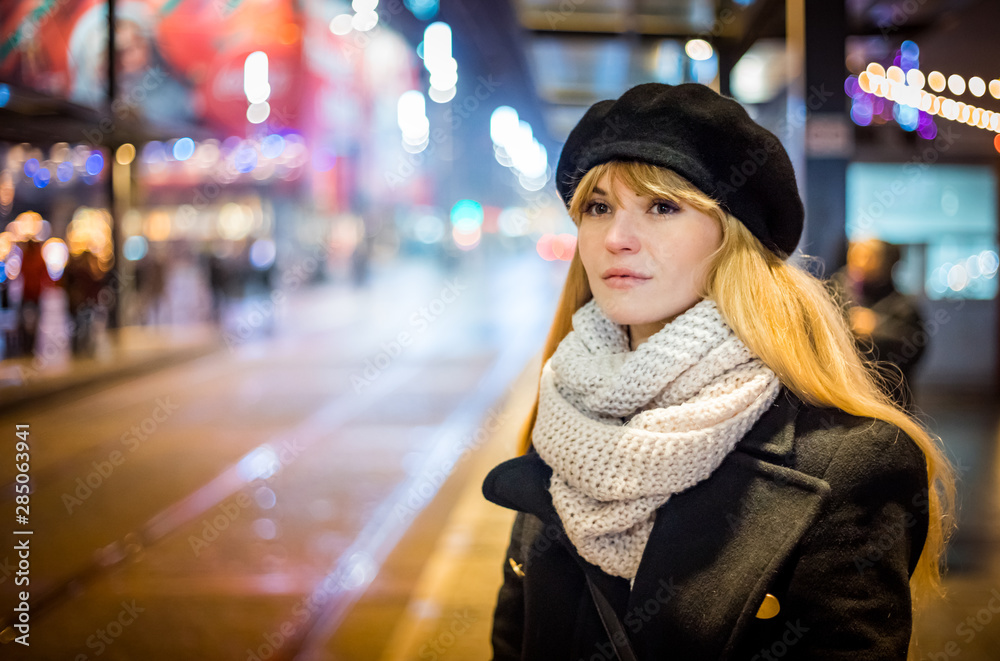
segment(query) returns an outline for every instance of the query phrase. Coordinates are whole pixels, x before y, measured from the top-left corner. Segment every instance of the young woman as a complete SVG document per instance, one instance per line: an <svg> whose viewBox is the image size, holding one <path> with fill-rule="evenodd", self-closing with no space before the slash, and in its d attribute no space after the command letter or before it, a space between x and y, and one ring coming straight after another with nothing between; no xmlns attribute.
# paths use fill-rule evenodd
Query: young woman
<svg viewBox="0 0 1000 661"><path fill-rule="evenodd" d="M517 511L494 616L492 639L495 659L742 659L904 659L910 653L913 609L940 589L939 563L949 527L954 475L936 440L886 396L857 352L845 320L820 281L786 260L802 234L803 211L790 160L775 136L752 121L739 104L703 86L648 84L592 106L567 139L557 170L557 186L578 229L578 243L543 355L538 400L522 431L522 454L493 468L482 485L486 498Z"/></svg>

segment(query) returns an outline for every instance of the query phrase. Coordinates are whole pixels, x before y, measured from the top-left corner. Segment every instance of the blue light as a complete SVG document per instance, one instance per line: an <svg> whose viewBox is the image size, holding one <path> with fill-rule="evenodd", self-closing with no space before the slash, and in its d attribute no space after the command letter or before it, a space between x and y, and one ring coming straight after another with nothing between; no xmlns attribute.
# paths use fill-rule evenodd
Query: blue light
<svg viewBox="0 0 1000 661"><path fill-rule="evenodd" d="M72 177L74 169L72 163L66 161L58 164L56 173L58 181L65 183L69 181Z"/></svg>
<svg viewBox="0 0 1000 661"><path fill-rule="evenodd" d="M244 147L235 153L234 162L237 171L243 173L247 173L256 168L258 162L258 158L256 150L250 147Z"/></svg>
<svg viewBox="0 0 1000 661"><path fill-rule="evenodd" d="M459 231L468 232L473 231L483 224L483 211L482 206L477 201L467 199L457 201L451 211L451 222Z"/></svg>
<svg viewBox="0 0 1000 661"><path fill-rule="evenodd" d="M39 168L34 174L32 178L35 186L40 189L46 187L49 183L51 179L51 172L46 168Z"/></svg>
<svg viewBox="0 0 1000 661"><path fill-rule="evenodd" d="M27 177L31 178L39 170L40 165L38 160L34 158L30 158L25 161L23 168L24 173Z"/></svg>
<svg viewBox="0 0 1000 661"><path fill-rule="evenodd" d="M194 154L195 146L194 140L188 137L179 138L174 144L173 149L173 156L178 161L186 161Z"/></svg>
<svg viewBox="0 0 1000 661"><path fill-rule="evenodd" d="M85 169L88 174L94 176L98 175L102 171L104 164L104 159L100 152L94 150L86 160Z"/></svg>
<svg viewBox="0 0 1000 661"><path fill-rule="evenodd" d="M265 137L261 142L261 152L264 157L269 159L276 158L283 153L285 146L285 140L280 134L272 134Z"/></svg>
<svg viewBox="0 0 1000 661"><path fill-rule="evenodd" d="M11 94L9 85L0 83L0 107L5 107L9 101Z"/></svg>
<svg viewBox="0 0 1000 661"><path fill-rule="evenodd" d="M916 130L919 120L919 111L918 109L896 103L893 109L893 115L900 127L909 132Z"/></svg>
<svg viewBox="0 0 1000 661"><path fill-rule="evenodd" d="M265 270L274 263L276 255L276 247L274 241L270 239L263 238L255 241L251 246L249 253L249 259L253 267L257 270Z"/></svg>
<svg viewBox="0 0 1000 661"><path fill-rule="evenodd" d="M413 14L418 20L429 20L437 13L439 6L438 0L404 0L404 4Z"/></svg>
<svg viewBox="0 0 1000 661"><path fill-rule="evenodd" d="M916 60L919 56L919 48L916 43L910 40L904 40L901 45L900 50L903 56L904 57Z"/></svg>
<svg viewBox="0 0 1000 661"><path fill-rule="evenodd" d="M125 258L131 261L136 261L142 259L146 254L148 250L148 243L145 237L136 235L127 238L124 243L123 248L123 254Z"/></svg>
<svg viewBox="0 0 1000 661"><path fill-rule="evenodd" d="M851 115L852 121L859 126L867 126L871 124L873 113L873 109L870 97L866 96L855 98L852 104Z"/></svg>

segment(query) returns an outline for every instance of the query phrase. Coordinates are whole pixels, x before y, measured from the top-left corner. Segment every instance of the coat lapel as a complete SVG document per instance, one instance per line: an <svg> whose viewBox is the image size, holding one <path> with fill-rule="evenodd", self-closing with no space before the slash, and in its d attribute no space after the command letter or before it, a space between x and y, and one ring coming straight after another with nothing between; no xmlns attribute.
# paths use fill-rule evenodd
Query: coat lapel
<svg viewBox="0 0 1000 661"><path fill-rule="evenodd" d="M756 614L768 586L797 543L817 517L830 487L826 482L782 465L793 453L794 419L799 403L791 397L781 397L708 479L673 497L659 509L632 590L624 620L640 657L668 648L673 659L725 659Z"/></svg>

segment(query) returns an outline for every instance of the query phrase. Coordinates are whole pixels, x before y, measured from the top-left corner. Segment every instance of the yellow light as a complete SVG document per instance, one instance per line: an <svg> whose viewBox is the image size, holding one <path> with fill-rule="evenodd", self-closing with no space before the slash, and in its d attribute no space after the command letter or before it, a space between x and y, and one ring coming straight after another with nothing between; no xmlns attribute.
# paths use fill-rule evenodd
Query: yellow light
<svg viewBox="0 0 1000 661"><path fill-rule="evenodd" d="M920 98L920 102L919 107L922 111L927 112L931 111L933 103L934 97L933 95L922 90L921 89Z"/></svg>
<svg viewBox="0 0 1000 661"><path fill-rule="evenodd" d="M1000 99L1000 79L995 79L989 82L989 90L991 95L995 98Z"/></svg>
<svg viewBox="0 0 1000 661"><path fill-rule="evenodd" d="M126 143L119 147L116 152L116 159L119 164L123 165L127 165L133 161L136 153L135 147L131 143Z"/></svg>
<svg viewBox="0 0 1000 661"><path fill-rule="evenodd" d="M975 76L970 79L968 85L969 90L975 97L982 97L986 90L986 85L982 78Z"/></svg>
<svg viewBox="0 0 1000 661"><path fill-rule="evenodd" d="M884 77L886 76L886 72L884 68L879 63L873 62L867 66L866 71L870 74L875 76Z"/></svg>
<svg viewBox="0 0 1000 661"><path fill-rule="evenodd" d="M990 117L993 113L990 111L986 110L981 113L978 123L977 121L977 128L985 129L989 126Z"/></svg>
<svg viewBox="0 0 1000 661"><path fill-rule="evenodd" d="M981 118L982 114L982 110L979 108L972 108L969 119L969 123L973 125L977 125Z"/></svg>
<svg viewBox="0 0 1000 661"><path fill-rule="evenodd" d="M1000 125L1000 114L994 113L990 120L989 126L990 130L996 131Z"/></svg>
<svg viewBox="0 0 1000 661"><path fill-rule="evenodd" d="M694 60L702 61L710 59L714 52L710 43L702 39L692 39L685 43L685 51L690 58Z"/></svg>
<svg viewBox="0 0 1000 661"><path fill-rule="evenodd" d="M972 106L965 105L961 110L960 118L962 122L968 123L972 113Z"/></svg>
<svg viewBox="0 0 1000 661"><path fill-rule="evenodd" d="M946 78L941 72L933 71L928 75L927 80L928 85L936 92L942 92L946 87Z"/></svg>
<svg viewBox="0 0 1000 661"><path fill-rule="evenodd" d="M925 84L925 76L919 69L910 69L906 74L906 80L907 84L918 89L922 89Z"/></svg>
<svg viewBox="0 0 1000 661"><path fill-rule="evenodd" d="M7 226L7 230L12 232L16 241L22 241L29 238L37 236L41 231L43 227L43 218L39 213L32 211L26 211L21 213Z"/></svg>
<svg viewBox="0 0 1000 661"><path fill-rule="evenodd" d="M869 72L865 71L859 74L858 79L859 85L864 92L869 93L873 92Z"/></svg>
<svg viewBox="0 0 1000 661"><path fill-rule="evenodd" d="M890 66L886 73L886 77L895 82L903 84L905 80L905 76L901 68L897 66Z"/></svg>
<svg viewBox="0 0 1000 661"><path fill-rule="evenodd" d="M170 237L171 230L171 220L169 215L165 211L157 210L150 213L146 221L146 237L151 241L163 241Z"/></svg>
<svg viewBox="0 0 1000 661"><path fill-rule="evenodd" d="M16 239L12 233L8 231L0 232L0 260L5 260L12 246Z"/></svg>
<svg viewBox="0 0 1000 661"><path fill-rule="evenodd" d="M948 77L948 87L951 92L956 95L960 95L964 93L966 87L964 79L957 74L953 74Z"/></svg>

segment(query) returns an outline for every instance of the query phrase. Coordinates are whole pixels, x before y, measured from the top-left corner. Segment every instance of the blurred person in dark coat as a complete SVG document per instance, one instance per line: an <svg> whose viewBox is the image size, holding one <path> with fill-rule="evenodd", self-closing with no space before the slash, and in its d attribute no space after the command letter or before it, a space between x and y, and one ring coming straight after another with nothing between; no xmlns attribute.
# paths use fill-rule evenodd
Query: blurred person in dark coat
<svg viewBox="0 0 1000 661"><path fill-rule="evenodd" d="M846 266L831 277L831 285L841 302L860 350L870 359L878 364L887 389L906 409L912 407L912 395L909 384L912 373L924 354L926 347L926 335L923 331L923 321L916 300L896 290L893 278L893 269L901 259L899 246L877 239L868 239L851 243L848 248Z"/></svg>
<svg viewBox="0 0 1000 661"><path fill-rule="evenodd" d="M76 356L93 356L95 349L93 326L94 317L100 312L100 292L104 279L104 274L100 267L97 256L87 249L80 253L71 255L67 263L63 280L67 294L69 313L73 323L71 342L72 353Z"/></svg>

